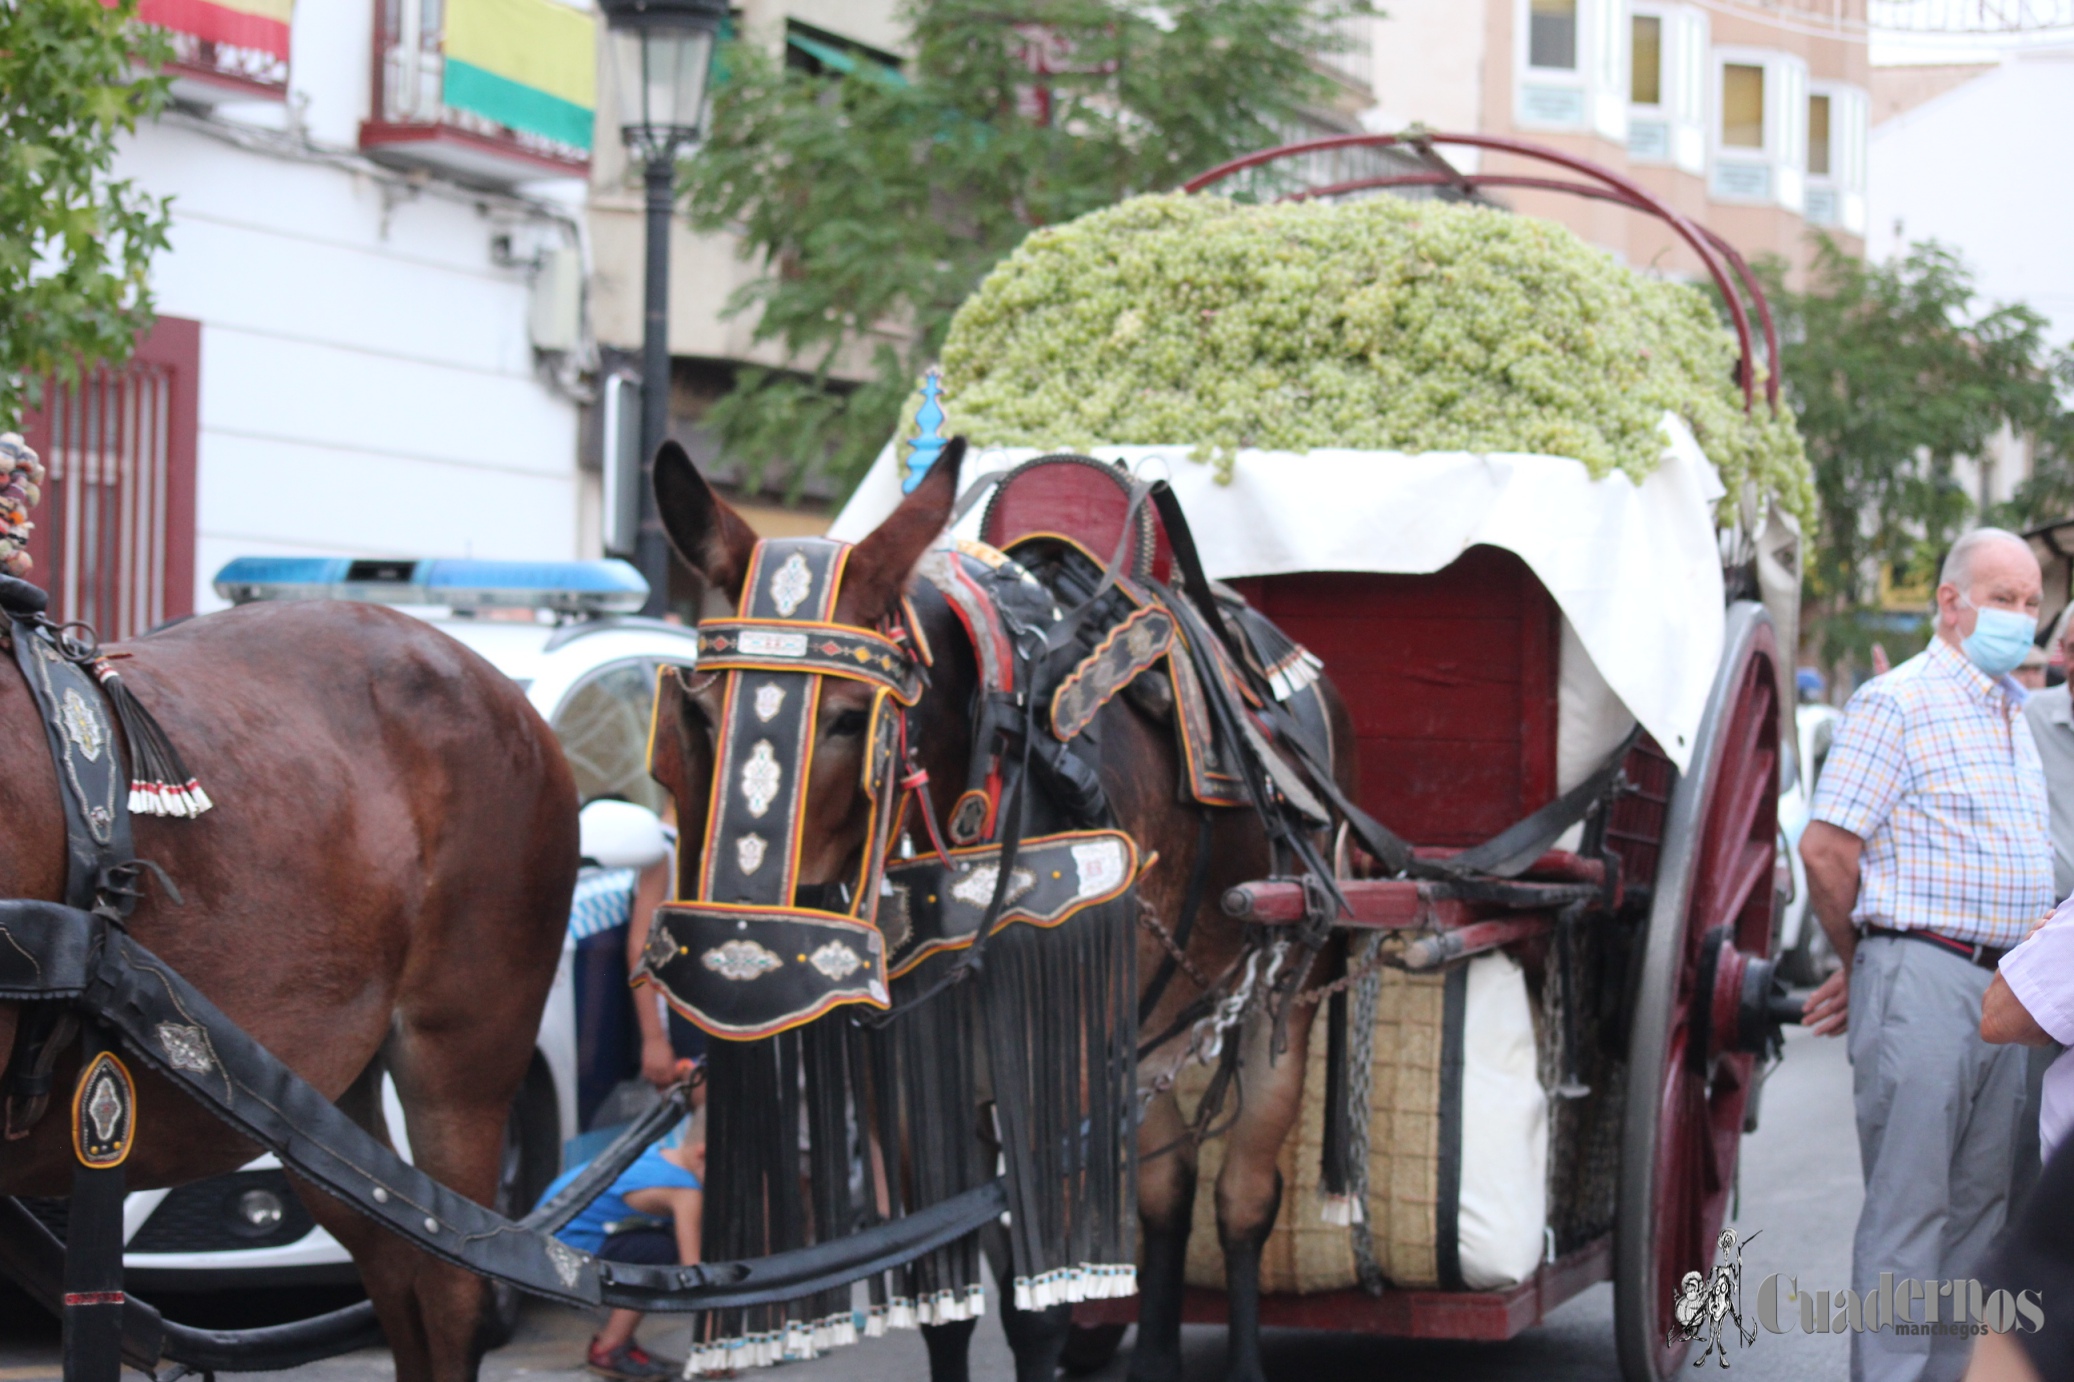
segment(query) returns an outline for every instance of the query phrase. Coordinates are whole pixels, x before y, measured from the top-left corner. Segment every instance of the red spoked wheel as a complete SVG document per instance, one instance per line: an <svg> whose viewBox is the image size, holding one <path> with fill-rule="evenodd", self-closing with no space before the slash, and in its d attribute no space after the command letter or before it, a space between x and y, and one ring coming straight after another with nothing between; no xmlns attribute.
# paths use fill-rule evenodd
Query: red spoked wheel
<svg viewBox="0 0 2074 1382"><path fill-rule="evenodd" d="M1741 601L1728 611L1724 651L1690 767L1672 791L1631 1021L1615 1253L1616 1335L1623 1376L1630 1382L1660 1382L1678 1370L1690 1347L1675 1336L1673 1308L1684 1275L1710 1273L1732 1192L1741 1139L1767 1023L1777 836L1779 702L1776 635L1761 605Z"/></svg>

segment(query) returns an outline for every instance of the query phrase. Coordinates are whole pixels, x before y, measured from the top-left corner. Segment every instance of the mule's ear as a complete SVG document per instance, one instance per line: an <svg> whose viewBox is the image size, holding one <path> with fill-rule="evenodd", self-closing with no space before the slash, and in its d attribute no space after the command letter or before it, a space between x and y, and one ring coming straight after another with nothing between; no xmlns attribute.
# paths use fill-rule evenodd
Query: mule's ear
<svg viewBox="0 0 2074 1382"><path fill-rule="evenodd" d="M710 586L723 590L736 604L757 539L752 529L710 488L679 443L669 439L658 449L653 468L653 482L658 513L672 546L686 563L703 575Z"/></svg>
<svg viewBox="0 0 2074 1382"><path fill-rule="evenodd" d="M963 436L952 438L918 486L885 521L857 544L845 567L840 603L846 622L869 626L893 611L915 565L949 524L957 496L960 467L967 447Z"/></svg>

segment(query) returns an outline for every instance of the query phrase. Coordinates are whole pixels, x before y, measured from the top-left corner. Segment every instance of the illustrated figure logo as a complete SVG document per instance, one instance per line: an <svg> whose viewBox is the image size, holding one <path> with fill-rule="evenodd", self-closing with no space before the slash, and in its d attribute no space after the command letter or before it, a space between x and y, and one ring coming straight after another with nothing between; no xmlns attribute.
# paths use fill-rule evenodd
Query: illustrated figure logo
<svg viewBox="0 0 2074 1382"><path fill-rule="evenodd" d="M1673 1321L1666 1346L1705 1342L1706 1346L1693 1365L1702 1367L1709 1357L1718 1357L1719 1367L1728 1368L1724 1325L1731 1325L1745 1348L1753 1343L1758 1329L1745 1323L1742 1307L1742 1249L1759 1235L1754 1233L1740 1244L1735 1230L1724 1228L1717 1241L1719 1256L1709 1277L1693 1270L1684 1274L1673 1306Z"/></svg>

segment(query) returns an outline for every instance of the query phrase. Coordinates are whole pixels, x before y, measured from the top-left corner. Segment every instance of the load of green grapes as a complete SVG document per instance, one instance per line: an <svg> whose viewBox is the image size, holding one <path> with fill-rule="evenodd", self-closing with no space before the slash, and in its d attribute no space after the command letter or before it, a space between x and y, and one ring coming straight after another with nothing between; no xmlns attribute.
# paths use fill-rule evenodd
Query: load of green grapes
<svg viewBox="0 0 2074 1382"><path fill-rule="evenodd" d="M1238 448L1513 451L1572 456L1597 478L1618 470L1639 481L1660 463L1666 409L1687 421L1735 501L1754 485L1808 522L1814 510L1809 470L1791 417L1743 411L1734 340L1701 290L1632 273L1558 224L1484 207L1385 196L1339 204L1241 205L1212 195L1146 195L1030 236L955 314L941 358L948 427L983 445L1091 448L1102 445L1185 444L1225 475Z"/></svg>

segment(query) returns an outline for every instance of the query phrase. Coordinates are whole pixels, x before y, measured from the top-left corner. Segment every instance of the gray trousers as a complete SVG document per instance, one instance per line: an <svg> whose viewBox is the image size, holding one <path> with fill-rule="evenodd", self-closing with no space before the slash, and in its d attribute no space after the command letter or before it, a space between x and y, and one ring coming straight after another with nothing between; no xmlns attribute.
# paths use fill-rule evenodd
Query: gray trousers
<svg viewBox="0 0 2074 1382"><path fill-rule="evenodd" d="M1868 935L1858 944L1850 979L1848 1036L1865 1193L1854 1241L1853 1289L1866 1297L1877 1291L1881 1273L1923 1281L1974 1277L2005 1218L2024 1099L2024 1048L1985 1044L1978 1035L1982 999L1993 975L1959 956L1919 941ZM1851 1335L1852 1382L1959 1382L1973 1343L1969 1337L1868 1331ZM1952 1319L1949 1296L1940 1301L1939 1320ZM1919 1301L1910 1308L1914 1320L1924 1319Z"/></svg>

